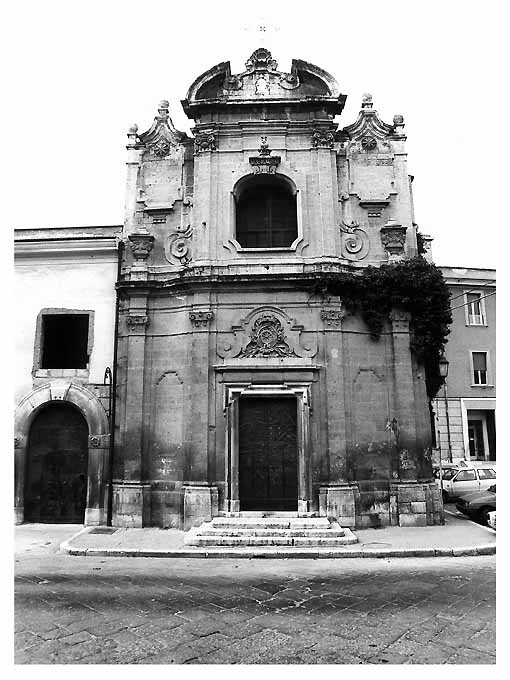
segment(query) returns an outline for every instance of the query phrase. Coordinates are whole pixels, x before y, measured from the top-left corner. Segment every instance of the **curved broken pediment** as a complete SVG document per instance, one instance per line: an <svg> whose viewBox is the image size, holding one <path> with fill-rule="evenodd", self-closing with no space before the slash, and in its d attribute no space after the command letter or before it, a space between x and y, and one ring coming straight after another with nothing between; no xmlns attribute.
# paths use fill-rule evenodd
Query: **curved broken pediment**
<svg viewBox="0 0 510 680"><path fill-rule="evenodd" d="M265 100L289 102L307 100L319 100L333 104L333 113L340 113L343 108L346 97L341 94L337 83L331 75L319 67L301 60L293 60L290 73L279 71L277 63L267 49L261 48L254 51L246 62L246 70L238 74L231 74L230 62L221 62L201 75L192 83L182 104L187 115L193 118L193 111L202 105L224 103L239 103Z"/></svg>

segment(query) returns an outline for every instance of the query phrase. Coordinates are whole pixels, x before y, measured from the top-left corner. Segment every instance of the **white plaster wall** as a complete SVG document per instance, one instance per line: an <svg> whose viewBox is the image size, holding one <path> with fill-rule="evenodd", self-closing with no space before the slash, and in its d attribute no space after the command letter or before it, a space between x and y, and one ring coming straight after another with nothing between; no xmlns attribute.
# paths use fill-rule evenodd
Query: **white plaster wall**
<svg viewBox="0 0 510 680"><path fill-rule="evenodd" d="M32 374L37 315L43 308L59 308L91 310L95 311L94 322L94 339L90 362L89 383L102 383L106 366L112 367L115 304L116 254L82 255L71 257L16 257L15 270L15 354L16 359L15 382L15 399L17 404L33 388Z"/></svg>

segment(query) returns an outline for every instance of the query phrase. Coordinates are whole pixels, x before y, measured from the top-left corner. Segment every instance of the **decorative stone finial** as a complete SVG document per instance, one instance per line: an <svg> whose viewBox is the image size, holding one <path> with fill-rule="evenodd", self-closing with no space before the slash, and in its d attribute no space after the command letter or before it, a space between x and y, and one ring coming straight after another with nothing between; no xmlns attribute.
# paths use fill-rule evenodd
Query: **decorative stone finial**
<svg viewBox="0 0 510 680"><path fill-rule="evenodd" d="M367 93L365 93L362 98L362 108L372 108L373 106L373 99L371 94Z"/></svg>
<svg viewBox="0 0 510 680"><path fill-rule="evenodd" d="M276 71L278 65L277 61L273 59L270 51L265 48L256 49L246 62L246 67L248 71L257 70L261 70Z"/></svg>
<svg viewBox="0 0 510 680"><path fill-rule="evenodd" d="M159 117L163 118L167 118L169 115L169 102L166 100L161 100L160 104L158 109Z"/></svg>
<svg viewBox="0 0 510 680"><path fill-rule="evenodd" d="M271 153L267 140L267 136L262 136L261 139L261 144L259 148L259 155L262 156L269 156Z"/></svg>
<svg viewBox="0 0 510 680"><path fill-rule="evenodd" d="M129 135L136 135L138 131L138 125L136 124L134 124L130 126L127 133Z"/></svg>
<svg viewBox="0 0 510 680"><path fill-rule="evenodd" d="M396 125L403 125L404 123L404 117L400 114L395 114L393 118L393 124Z"/></svg>

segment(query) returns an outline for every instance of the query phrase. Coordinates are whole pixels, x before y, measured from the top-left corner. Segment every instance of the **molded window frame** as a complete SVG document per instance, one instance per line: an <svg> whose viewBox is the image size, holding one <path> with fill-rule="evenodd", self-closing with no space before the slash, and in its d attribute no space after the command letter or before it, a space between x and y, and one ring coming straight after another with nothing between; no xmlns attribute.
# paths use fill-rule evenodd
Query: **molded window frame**
<svg viewBox="0 0 510 680"><path fill-rule="evenodd" d="M296 200L296 209L297 235L294 241L288 246L271 247L267 246L258 248L242 246L237 239L237 205L239 198L244 190L253 182L255 178L262 176L255 174L245 175L238 180L230 193L231 197L231 220L230 237L229 241L234 247L237 252L249 254L278 254L288 252L295 252L303 240L303 229L301 193L292 179L286 175L281 173L267 174L267 177L275 178L280 184L285 183Z"/></svg>
<svg viewBox="0 0 510 680"><path fill-rule="evenodd" d="M484 295L481 290L473 290L464 291L464 301L466 325L469 326L487 326L487 319L486 315ZM480 315L471 314L471 303L469 303L468 299L470 295L479 295L478 305L479 303ZM476 316L480 316L480 323L474 320Z"/></svg>
<svg viewBox="0 0 510 680"><path fill-rule="evenodd" d="M72 377L88 379L90 366L90 359L92 352L94 341L94 318L95 314L94 310L75 309L63 308L44 308L37 315L34 349L34 355L32 375L35 378L51 378ZM44 316L64 315L68 316L77 315L85 315L89 316L88 323L87 354L88 359L86 368L42 368L42 363L44 344Z"/></svg>
<svg viewBox="0 0 510 680"><path fill-rule="evenodd" d="M469 358L470 360L471 382L471 387L479 387L483 388L488 387L493 387L491 380L491 375L490 354L488 350L477 349L473 350L470 350ZM474 365L474 361L473 354L485 354L485 358L486 364L485 374L486 382L477 383L476 378ZM483 372L479 369L475 369L480 373ZM483 376L479 376L480 378Z"/></svg>

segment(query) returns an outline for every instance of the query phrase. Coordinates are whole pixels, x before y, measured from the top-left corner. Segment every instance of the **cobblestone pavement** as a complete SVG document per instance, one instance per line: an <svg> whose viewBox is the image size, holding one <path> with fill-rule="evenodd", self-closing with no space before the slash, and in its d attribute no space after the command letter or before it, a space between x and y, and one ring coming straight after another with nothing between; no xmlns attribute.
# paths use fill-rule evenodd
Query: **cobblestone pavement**
<svg viewBox="0 0 510 680"><path fill-rule="evenodd" d="M15 662L19 664L137 664L495 664L495 557L311 560L264 560L112 558L74 557L55 553L49 542L50 549L21 552L16 555L15 616Z"/></svg>

